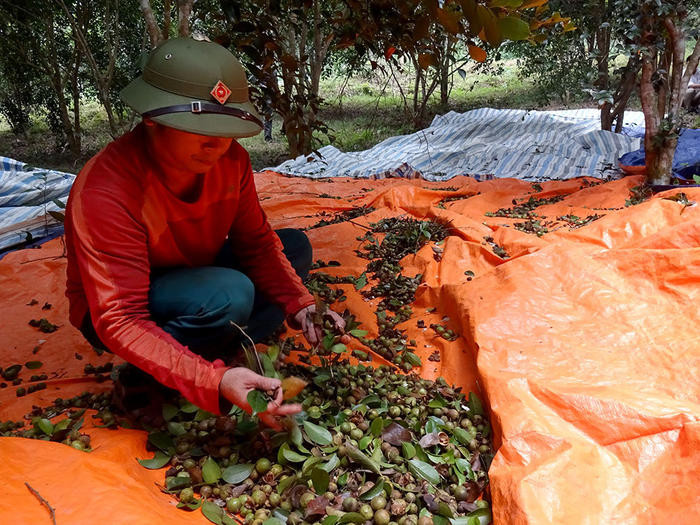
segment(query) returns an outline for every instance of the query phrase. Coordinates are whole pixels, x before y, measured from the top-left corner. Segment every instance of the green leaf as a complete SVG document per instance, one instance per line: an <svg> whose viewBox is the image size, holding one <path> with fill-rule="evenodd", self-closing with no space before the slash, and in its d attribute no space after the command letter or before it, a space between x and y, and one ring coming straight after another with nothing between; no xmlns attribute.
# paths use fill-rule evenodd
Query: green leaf
<svg viewBox="0 0 700 525"><path fill-rule="evenodd" d="M333 454L325 464L319 467L321 468L327 472L331 472L339 465L340 461L340 460L337 454Z"/></svg>
<svg viewBox="0 0 700 525"><path fill-rule="evenodd" d="M696 184L700 184L700 176L696 175L693 175L693 179Z"/></svg>
<svg viewBox="0 0 700 525"><path fill-rule="evenodd" d="M512 16L508 16L497 20L503 37L504 38L514 41L527 39L530 34L530 29L528 24L520 18Z"/></svg>
<svg viewBox="0 0 700 525"><path fill-rule="evenodd" d="M370 431L372 435L376 437L380 436L384 427L384 422L383 418L380 417L376 417L372 422L370 427Z"/></svg>
<svg viewBox="0 0 700 525"><path fill-rule="evenodd" d="M438 485L440 481L440 476L436 469L430 465L418 459L415 458L408 461L408 468L413 474L425 480L434 485Z"/></svg>
<svg viewBox="0 0 700 525"><path fill-rule="evenodd" d="M173 476L166 478L166 490L173 491L181 489L191 485L191 479L189 475L184 476Z"/></svg>
<svg viewBox="0 0 700 525"><path fill-rule="evenodd" d="M202 466L202 475L204 482L210 484L215 483L221 478L222 474L221 468L216 461L212 457L208 457Z"/></svg>
<svg viewBox="0 0 700 525"><path fill-rule="evenodd" d="M331 346L330 351L333 353L340 354L344 353L347 349L346 345L341 343L338 343Z"/></svg>
<svg viewBox="0 0 700 525"><path fill-rule="evenodd" d="M291 450L286 442L280 447L279 451L279 455L281 455L284 461L295 463L303 462L307 459L306 456L300 454L296 452Z"/></svg>
<svg viewBox="0 0 700 525"><path fill-rule="evenodd" d="M58 199L53 199L52 202L57 206L62 209L64 209L66 208L66 204L60 200Z"/></svg>
<svg viewBox="0 0 700 525"><path fill-rule="evenodd" d="M277 490L278 494L282 494L285 490L293 485L298 479L297 475L292 475L282 480L278 483Z"/></svg>
<svg viewBox="0 0 700 525"><path fill-rule="evenodd" d="M37 369L43 366L43 363L40 361L29 361L25 363L25 367L28 369L32 370Z"/></svg>
<svg viewBox="0 0 700 525"><path fill-rule="evenodd" d="M165 421L169 421L175 417L180 410L179 408L171 404L164 404L162 408L162 416Z"/></svg>
<svg viewBox="0 0 700 525"><path fill-rule="evenodd" d="M197 409L197 412L195 416L194 421L200 422L201 421L213 418L216 416L210 412L207 411L202 409Z"/></svg>
<svg viewBox="0 0 700 525"><path fill-rule="evenodd" d="M455 461L455 466L461 473L465 474L468 478L472 480L476 480L476 474L474 473L470 462L463 458L457 458Z"/></svg>
<svg viewBox="0 0 700 525"><path fill-rule="evenodd" d="M231 484L239 484L246 480L250 475L254 467L254 464L234 464L224 469L221 476L224 481Z"/></svg>
<svg viewBox="0 0 700 525"><path fill-rule="evenodd" d="M252 415L254 416L267 410L268 402L265 396L262 391L256 390L251 390L247 396L247 401L251 407L252 411Z"/></svg>
<svg viewBox="0 0 700 525"><path fill-rule="evenodd" d="M52 435L54 431L54 426L51 421L45 418L41 418L36 421L36 425L42 432L48 436Z"/></svg>
<svg viewBox="0 0 700 525"><path fill-rule="evenodd" d="M417 367L422 365L422 361L421 360L415 353L409 352L405 352L401 355L403 355L404 360L412 365L412 366Z"/></svg>
<svg viewBox="0 0 700 525"><path fill-rule="evenodd" d="M190 402L185 402L180 408L181 411L189 414L197 412L199 409L197 406Z"/></svg>
<svg viewBox="0 0 700 525"><path fill-rule="evenodd" d="M186 503L180 502L175 506L180 509L181 509L185 508L191 511L195 510L201 507L202 503L205 500L201 499L198 499L200 500L195 500L194 502Z"/></svg>
<svg viewBox="0 0 700 525"><path fill-rule="evenodd" d="M367 276L365 272L364 272L355 280L354 285L356 290L360 290L361 289L367 285Z"/></svg>
<svg viewBox="0 0 700 525"><path fill-rule="evenodd" d="M272 517L270 518L269 518L262 523L262 525L283 525L283 522L276 518Z"/></svg>
<svg viewBox="0 0 700 525"><path fill-rule="evenodd" d="M272 378L278 377L278 375L273 363L273 362L268 354L259 351L258 355L263 368L264 374L267 377L274 377Z"/></svg>
<svg viewBox="0 0 700 525"><path fill-rule="evenodd" d="M411 443L407 442L403 442L402 445L402 449L403 457L406 459L410 459L414 458L416 454L416 450L415 446Z"/></svg>
<svg viewBox="0 0 700 525"><path fill-rule="evenodd" d="M351 523L356 523L360 524L365 523L366 520L364 516L358 512L348 512L340 517L338 524Z"/></svg>
<svg viewBox="0 0 700 525"><path fill-rule="evenodd" d="M210 501L203 501L201 509L203 515L210 521L218 525L223 525L222 519L224 514L223 509L214 503Z"/></svg>
<svg viewBox="0 0 700 525"><path fill-rule="evenodd" d="M180 436L188 432L184 428L183 423L171 421L167 422L167 426L169 433L175 436Z"/></svg>
<svg viewBox="0 0 700 525"><path fill-rule="evenodd" d="M325 517L321 523L321 525L335 525L339 522L340 516L332 515L330 515Z"/></svg>
<svg viewBox="0 0 700 525"><path fill-rule="evenodd" d="M470 391L468 402L468 406L472 414L485 415L483 405L480 399L477 395Z"/></svg>
<svg viewBox="0 0 700 525"><path fill-rule="evenodd" d="M301 430L296 420L292 419L292 424L291 428L289 432L290 436L289 435L290 440L294 445L298 446L302 446L302 435Z"/></svg>
<svg viewBox="0 0 700 525"><path fill-rule="evenodd" d="M301 474L305 476L314 468L320 463L323 462L323 458L316 456L308 456L304 462L301 468ZM296 472L299 473L299 471L297 468Z"/></svg>
<svg viewBox="0 0 700 525"><path fill-rule="evenodd" d="M447 402L445 399L438 395L438 396L432 399L431 400L428 405L429 408L442 408L447 406Z"/></svg>
<svg viewBox="0 0 700 525"><path fill-rule="evenodd" d="M174 450L174 444L171 436L166 432L154 432L148 435L148 441L154 446L164 452L171 455Z"/></svg>
<svg viewBox="0 0 700 525"><path fill-rule="evenodd" d="M337 484L342 487L344 487L347 483L347 482L349 476L347 471L339 476L337 480Z"/></svg>
<svg viewBox="0 0 700 525"><path fill-rule="evenodd" d="M358 338L366 336L368 333L368 331L360 329L354 329L349 331L349 334L353 336Z"/></svg>
<svg viewBox="0 0 700 525"><path fill-rule="evenodd" d="M453 512L447 504L447 503L441 501L441 502L438 503L438 507L437 514L448 518L452 518L454 517L454 513Z"/></svg>
<svg viewBox="0 0 700 525"><path fill-rule="evenodd" d="M332 441L332 436L330 432L326 429L309 421L305 421L303 424L308 437L313 442L320 445L329 445Z"/></svg>
<svg viewBox="0 0 700 525"><path fill-rule="evenodd" d="M322 494L326 492L328 488L330 480L329 473L325 470L321 468L315 468L311 473L311 478L313 485L314 489L317 494Z"/></svg>
<svg viewBox="0 0 700 525"><path fill-rule="evenodd" d="M54 433L67 429L70 423L70 420L71 419L67 418L62 420L55 424L53 431Z"/></svg>
<svg viewBox="0 0 700 525"><path fill-rule="evenodd" d="M160 451L156 451L154 457L150 459L139 459L138 462L144 467L148 469L159 469L166 465L170 461L171 457L170 455L167 455Z"/></svg>
<svg viewBox="0 0 700 525"><path fill-rule="evenodd" d="M327 381L331 379L331 377L330 373L326 370L320 370L313 379L313 381L317 386L322 387Z"/></svg>
<svg viewBox="0 0 700 525"><path fill-rule="evenodd" d="M430 434L438 431L445 425L444 421L440 418L431 415L425 425L425 433Z"/></svg>
<svg viewBox="0 0 700 525"><path fill-rule="evenodd" d="M384 490L384 481L380 478L377 483L371 488L363 493L359 495L359 499L365 501L370 501L375 497L381 494Z"/></svg>
<svg viewBox="0 0 700 525"><path fill-rule="evenodd" d="M371 435L366 435L362 437L358 443L358 447L360 450L364 450L368 447L371 442L373 438Z"/></svg>
<svg viewBox="0 0 700 525"><path fill-rule="evenodd" d="M454 429L453 434L458 441L464 445L468 445L476 436L476 430L473 426L473 433L459 427Z"/></svg>

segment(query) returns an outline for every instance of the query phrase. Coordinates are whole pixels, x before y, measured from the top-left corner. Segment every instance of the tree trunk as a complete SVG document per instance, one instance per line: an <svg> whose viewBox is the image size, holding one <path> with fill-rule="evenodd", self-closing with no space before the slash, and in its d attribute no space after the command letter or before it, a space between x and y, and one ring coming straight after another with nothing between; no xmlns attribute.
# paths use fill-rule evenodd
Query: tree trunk
<svg viewBox="0 0 700 525"><path fill-rule="evenodd" d="M647 135L645 138L645 159L647 179L650 184L655 184L666 185L671 184L671 176L673 159L678 140L678 138L667 138L660 146L655 138Z"/></svg>

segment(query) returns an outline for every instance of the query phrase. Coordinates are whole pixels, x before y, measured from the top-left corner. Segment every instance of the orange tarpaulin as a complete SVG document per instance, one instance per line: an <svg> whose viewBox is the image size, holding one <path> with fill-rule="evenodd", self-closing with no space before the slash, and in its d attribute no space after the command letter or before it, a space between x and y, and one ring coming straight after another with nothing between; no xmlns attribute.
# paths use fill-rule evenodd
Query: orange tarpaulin
<svg viewBox="0 0 700 525"><path fill-rule="evenodd" d="M316 259L340 261L341 266L322 269L329 274L360 276L368 262L356 256L367 224L395 215L449 220L453 233L436 251L430 244L402 261L404 275L423 274L411 319L397 326L418 342L424 378L444 377L451 382L481 393L489 405L498 451L490 470L495 523L695 523L700 510L700 322L697 305L700 298L700 206L666 199L679 191L668 191L634 206L624 207L638 177L598 185L594 179L534 184L510 179L479 182L463 176L441 183L388 179L377 181L342 179L315 181L262 173L255 178L263 205L274 227L307 227L336 213L360 206L373 206L374 213L309 231ZM0 475L5 482L0 512L1 523L50 523L48 511L24 484L29 483L55 508L57 523L208 523L204 516L175 509L175 500L159 491L164 471L148 471L135 461L148 456L145 431L95 429L89 416L85 423L95 451L87 454L60 444L17 438L0 438ZM83 373L85 363L100 364L118 358L96 355L68 323L64 294L65 266L60 238L38 249L13 252L0 261L3 307L0 366L41 359L49 388L17 399L14 385L0 390L0 419L19 419L35 405L43 406L86 390L100 393L111 386ZM376 334L375 301L367 301L350 285L342 285L348 293L347 306L372 336ZM527 219L493 216L493 212L525 203L531 198L550 201L532 210L538 222L523 226ZM419 320L445 323L462 336L451 343L416 325ZM46 335L27 323L43 316L61 328ZM685 189L689 201L700 201L700 189ZM20 374L26 381L33 372L25 369Z"/></svg>

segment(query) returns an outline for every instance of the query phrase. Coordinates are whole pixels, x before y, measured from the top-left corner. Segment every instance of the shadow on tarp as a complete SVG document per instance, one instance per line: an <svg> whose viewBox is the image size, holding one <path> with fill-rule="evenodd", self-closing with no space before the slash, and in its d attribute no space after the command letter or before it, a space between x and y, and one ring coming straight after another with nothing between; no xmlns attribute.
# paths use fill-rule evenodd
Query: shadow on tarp
<svg viewBox="0 0 700 525"><path fill-rule="evenodd" d="M414 317L401 325L418 344L424 378L443 376L449 381L481 393L489 404L499 450L490 469L495 523L541 524L614 523L695 523L700 511L700 314L700 205L685 207L662 193L636 206L624 207L630 189L642 181L638 176L603 184L593 179L533 184L511 179L477 182L465 176L437 184L418 180L357 180L313 181L284 177L268 172L255 176L262 202L274 227L307 227L332 214L363 205L377 209L368 216L308 231L317 259L339 261L341 266L322 270L337 275L360 275L368 262L355 256L363 226L389 216L433 217L450 221L455 234L445 239L441 261L429 245L403 260L405 275L424 274L414 306ZM135 459L149 456L143 431L95 429L89 416L85 424L95 450L89 455L59 444L15 438L0 438L0 475L5 482L0 512L1 523L48 523L48 512L23 484L27 481L55 507L58 524L125 523L208 524L203 515L176 510L174 500L158 490L164 472L144 470ZM65 262L60 241L54 240L37 249L11 252L0 263L4 311L1 333L0 366L39 359L50 378L48 389L17 399L13 386L0 390L0 419L19 419L35 405L47 405L55 398L109 388L82 373L84 365L120 360L113 356L97 357L69 322L64 294ZM535 209L541 236L514 228L525 220L485 215L518 202L563 196ZM343 285L349 299L342 305L351 309L371 335L376 335L375 302L368 302L350 285ZM444 318L462 337L450 343L417 326L419 318L429 325ZM27 324L31 318L45 317L61 327L52 334L42 334ZM700 201L700 189L686 190L690 200ZM493 252L497 244L510 256L505 260ZM53 304L50 310L40 310L45 301Z"/></svg>

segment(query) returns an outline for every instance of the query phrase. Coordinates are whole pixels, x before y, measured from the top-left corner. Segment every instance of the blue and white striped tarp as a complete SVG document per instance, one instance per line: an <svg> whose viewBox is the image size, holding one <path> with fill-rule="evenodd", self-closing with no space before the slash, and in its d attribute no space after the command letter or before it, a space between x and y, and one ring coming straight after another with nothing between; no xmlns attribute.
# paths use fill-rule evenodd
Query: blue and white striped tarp
<svg viewBox="0 0 700 525"><path fill-rule="evenodd" d="M267 169L286 174L314 178L336 177L377 178L411 173L432 181L443 181L458 175L469 175L481 178L499 178L510 177L533 181L560 180L584 176L611 178L618 176L617 160L623 154L639 148L640 139L600 130L599 111L592 109L544 112L536 111L482 108L463 113L452 112L435 117L430 127L409 135L392 137L366 151L345 153L332 146L323 147L317 153L289 160L276 167ZM643 115L639 112L627 112L625 121L632 125L643 124Z"/></svg>
<svg viewBox="0 0 700 525"><path fill-rule="evenodd" d="M65 204L75 175L45 169L33 168L22 162L9 158L0 156L0 251L32 239L37 239L51 234L56 228L56 222L47 212L61 210L55 200Z"/></svg>

